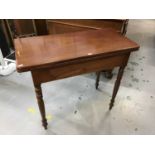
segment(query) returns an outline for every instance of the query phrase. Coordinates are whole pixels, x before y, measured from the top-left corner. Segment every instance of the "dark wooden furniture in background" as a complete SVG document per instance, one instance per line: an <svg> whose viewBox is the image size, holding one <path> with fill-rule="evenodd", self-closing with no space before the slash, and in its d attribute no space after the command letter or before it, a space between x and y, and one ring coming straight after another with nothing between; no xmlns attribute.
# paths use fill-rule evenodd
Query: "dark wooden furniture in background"
<svg viewBox="0 0 155 155"><path fill-rule="evenodd" d="M13 22L14 26L15 30L14 28L15 33L15 37L26 37L33 36L37 35L37 32L35 24L34 19L25 19L27 20L23 19L14 19Z"/></svg>
<svg viewBox="0 0 155 155"><path fill-rule="evenodd" d="M58 19L60 20L54 19L47 19L49 20L43 19L2 19L1 21L3 22L4 28L6 33L5 34L8 40L8 43L12 45L10 46L13 46L13 39L16 37L23 37L31 35L41 35L67 33L72 32L85 30L92 29L111 28L112 28L125 35L127 29L128 21L129 20L123 19L125 20L119 19Z"/></svg>
<svg viewBox="0 0 155 155"><path fill-rule="evenodd" d="M114 88L112 97L109 108L110 109L113 107L114 101L118 90L125 66L126 66L131 52L138 50L139 46L134 42L130 40L118 33L114 30L110 29L106 29L104 30L90 30L70 33L57 35L51 35L35 37L23 38L19 38L15 40L15 44L17 64L17 70L20 72L31 71L35 89L37 99L42 119L42 123L45 129L47 129L47 122L46 118L45 109L41 87L41 84L50 81L64 78L78 75L91 72L97 72L103 70L107 70L111 69L115 67L120 67L117 78Z"/></svg>
<svg viewBox="0 0 155 155"><path fill-rule="evenodd" d="M46 20L36 19L14 19L13 22L14 22L15 32L17 37L24 37L33 36L42 35L46 35L48 34L47 29Z"/></svg>
<svg viewBox="0 0 155 155"><path fill-rule="evenodd" d="M4 58L5 57L10 54L10 50L7 40L8 42L8 38L6 38L5 33L6 33L5 28L3 24L4 23L0 21L0 51L1 49L0 53L2 50L2 54ZM1 63L0 61L0 65L1 67Z"/></svg>
<svg viewBox="0 0 155 155"><path fill-rule="evenodd" d="M34 22L36 27L37 35L40 35L38 36L43 35L47 35L48 33L48 31L46 21L45 19L35 19Z"/></svg>
<svg viewBox="0 0 155 155"><path fill-rule="evenodd" d="M72 32L85 30L92 29L97 29L112 28L116 30L122 34L125 35L127 28L128 20L116 19L61 19L55 20L57 19L53 19L51 20L47 20L47 25L49 34L59 34Z"/></svg>
<svg viewBox="0 0 155 155"><path fill-rule="evenodd" d="M13 40L14 39L18 37L27 37L31 36L46 35L48 34L46 20L44 19L1 19L2 25L3 25L3 29L5 33L5 37L7 38L7 42L10 47L10 48L14 49L14 45Z"/></svg>
<svg viewBox="0 0 155 155"><path fill-rule="evenodd" d="M9 23L8 25L8 20L4 19L0 19L0 20L2 24L2 28L5 35L6 40L9 47L13 48L14 47L13 43L13 39L14 39L12 34L11 31L11 27L10 29L11 25Z"/></svg>

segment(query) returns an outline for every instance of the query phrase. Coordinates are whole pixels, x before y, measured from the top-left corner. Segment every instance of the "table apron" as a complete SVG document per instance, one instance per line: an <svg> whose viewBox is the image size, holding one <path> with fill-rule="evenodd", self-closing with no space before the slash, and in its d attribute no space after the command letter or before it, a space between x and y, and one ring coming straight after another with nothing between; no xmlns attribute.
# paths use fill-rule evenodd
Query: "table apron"
<svg viewBox="0 0 155 155"><path fill-rule="evenodd" d="M126 63L128 57L129 56L125 54L123 55L113 56L109 57L96 59L94 60L90 60L83 62L78 63L67 64L54 68L46 68L38 69L31 71L34 84L39 84L55 80L61 79L78 75L86 73L94 72L103 70L107 70L112 69L115 67L124 65Z"/></svg>

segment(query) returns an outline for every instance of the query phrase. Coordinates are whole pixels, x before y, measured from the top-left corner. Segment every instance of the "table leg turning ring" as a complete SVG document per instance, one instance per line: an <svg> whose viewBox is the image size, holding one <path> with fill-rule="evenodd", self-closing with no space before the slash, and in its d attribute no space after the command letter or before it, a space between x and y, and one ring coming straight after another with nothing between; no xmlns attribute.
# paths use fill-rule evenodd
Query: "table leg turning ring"
<svg viewBox="0 0 155 155"><path fill-rule="evenodd" d="M39 85L34 85L35 89L36 96L37 98L38 104L42 119L42 124L45 129L47 129L47 125L48 125L45 112L45 108L43 98L42 91L40 83Z"/></svg>

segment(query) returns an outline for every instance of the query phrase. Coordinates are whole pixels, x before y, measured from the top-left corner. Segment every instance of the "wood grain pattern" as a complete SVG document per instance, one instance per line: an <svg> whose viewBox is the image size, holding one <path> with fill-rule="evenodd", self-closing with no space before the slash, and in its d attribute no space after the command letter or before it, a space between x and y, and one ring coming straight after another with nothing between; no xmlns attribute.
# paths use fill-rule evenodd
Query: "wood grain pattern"
<svg viewBox="0 0 155 155"><path fill-rule="evenodd" d="M95 30L99 29L112 28L119 32L123 35L125 35L127 31L128 20L126 19L91 19L57 19L50 19L46 21L49 33L50 34L57 34L68 33L72 32L88 30L95 29ZM105 71L104 72L106 78L111 79L113 75L112 72L112 68L111 70Z"/></svg>
<svg viewBox="0 0 155 155"><path fill-rule="evenodd" d="M13 20L16 31L16 35L19 36L23 36L29 34L35 34L35 32L32 19L15 19Z"/></svg>
<svg viewBox="0 0 155 155"><path fill-rule="evenodd" d="M24 38L15 39L15 44L17 63L17 70L22 72L23 71L27 71L35 69L45 65L46 67L54 65L58 63L67 61L72 60L84 58L97 56L102 55L114 54L115 53L121 52L125 53L131 51L137 50L139 47L137 44L130 40L117 33L117 32L111 29L107 29L105 30L90 30L88 31L71 33L67 34L53 35L34 37Z"/></svg>
<svg viewBox="0 0 155 155"><path fill-rule="evenodd" d="M82 61L73 61L69 63L65 64L63 63L60 65L56 67L47 68L41 69L37 69L32 71L32 76L35 77L36 81L35 79L36 84L41 83L47 82L59 79L65 78L82 74L87 73L93 72L96 71L100 71L103 69L107 70L115 67L120 66L122 65L124 60L126 56L126 55L123 54L123 55L109 57L97 58L93 60L93 59L86 60Z"/></svg>
<svg viewBox="0 0 155 155"><path fill-rule="evenodd" d="M50 34L59 34L72 32L85 30L94 29L99 29L112 28L118 31L118 32L122 32L123 30L124 22L127 20L111 19L56 19L58 20L54 19L50 20L51 19L47 20L47 24L48 28Z"/></svg>

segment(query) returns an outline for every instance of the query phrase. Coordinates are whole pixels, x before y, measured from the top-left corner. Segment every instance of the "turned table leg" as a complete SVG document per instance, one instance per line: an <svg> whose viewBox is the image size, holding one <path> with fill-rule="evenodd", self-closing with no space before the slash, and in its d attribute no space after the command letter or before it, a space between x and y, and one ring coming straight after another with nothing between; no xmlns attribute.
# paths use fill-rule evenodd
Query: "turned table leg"
<svg viewBox="0 0 155 155"><path fill-rule="evenodd" d="M97 73L96 81L96 85L95 83L96 89L98 89L100 76L101 72L97 72L96 75Z"/></svg>
<svg viewBox="0 0 155 155"><path fill-rule="evenodd" d="M119 71L117 76L117 80L116 80L113 92L111 101L109 106L109 110L111 110L114 104L115 98L117 94L120 84L123 74L125 67L125 66L121 67L120 66Z"/></svg>
<svg viewBox="0 0 155 155"><path fill-rule="evenodd" d="M38 85L34 85L35 89L36 96L37 98L38 104L42 119L42 124L45 129L47 129L47 125L48 125L45 112L45 108L43 98L41 86L39 83Z"/></svg>

